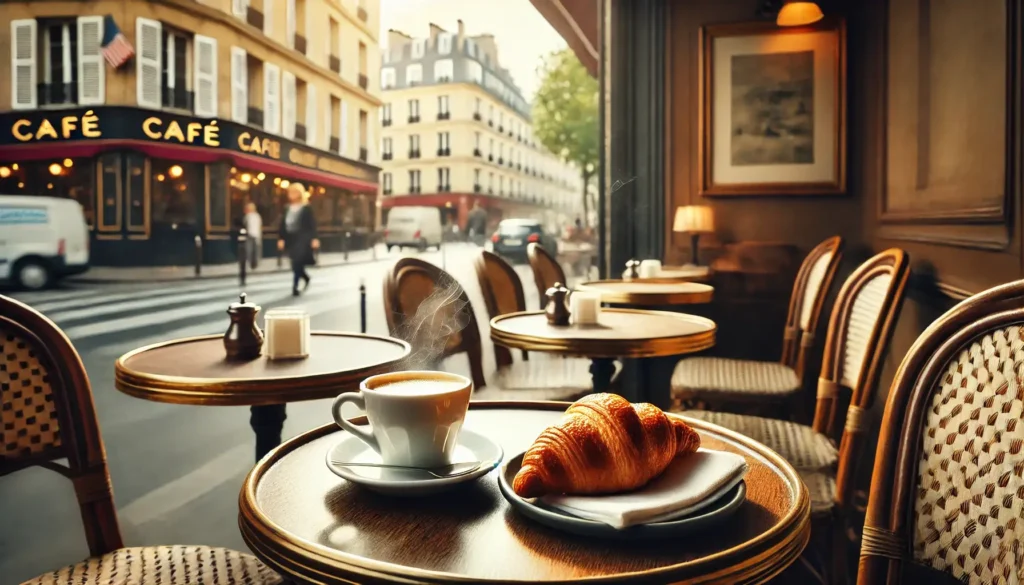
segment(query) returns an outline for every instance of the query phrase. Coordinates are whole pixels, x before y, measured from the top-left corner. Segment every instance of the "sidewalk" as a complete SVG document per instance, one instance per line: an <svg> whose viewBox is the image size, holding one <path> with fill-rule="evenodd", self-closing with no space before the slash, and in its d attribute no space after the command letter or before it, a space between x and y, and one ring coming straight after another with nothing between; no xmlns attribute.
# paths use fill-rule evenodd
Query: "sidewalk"
<svg viewBox="0 0 1024 585"><path fill-rule="evenodd" d="M121 267L93 267L80 276L68 280L72 282L87 283L149 282L167 282L202 279L239 278L239 266L237 262L233 263L202 265L200 276L196 277L194 266ZM353 251L348 254L347 261L344 253L338 252L323 253L319 255L317 266L325 267L367 263L387 259L388 255L384 246L380 245L374 249ZM247 277L291 271L288 258L283 258L279 267L276 257L266 257L261 259L256 270L247 265Z"/></svg>

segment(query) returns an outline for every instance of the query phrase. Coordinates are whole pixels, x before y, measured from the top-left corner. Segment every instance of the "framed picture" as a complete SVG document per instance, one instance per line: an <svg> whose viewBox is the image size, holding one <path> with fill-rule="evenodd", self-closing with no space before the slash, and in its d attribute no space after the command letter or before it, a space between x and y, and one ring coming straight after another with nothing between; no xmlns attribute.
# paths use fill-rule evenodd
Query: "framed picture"
<svg viewBox="0 0 1024 585"><path fill-rule="evenodd" d="M708 196L749 195L816 195L846 192L846 85L845 24L840 20L824 20L809 27L781 28L769 22L706 26L701 30L700 146L699 150L700 194Z"/></svg>

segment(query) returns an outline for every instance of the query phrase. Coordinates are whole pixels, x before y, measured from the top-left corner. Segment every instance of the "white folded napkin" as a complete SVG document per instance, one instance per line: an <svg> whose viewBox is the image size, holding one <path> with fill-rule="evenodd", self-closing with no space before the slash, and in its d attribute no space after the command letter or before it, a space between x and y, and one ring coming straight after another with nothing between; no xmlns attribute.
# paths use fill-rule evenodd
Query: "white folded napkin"
<svg viewBox="0 0 1024 585"><path fill-rule="evenodd" d="M675 459L663 474L639 490L621 494L594 496L544 496L538 501L542 504L578 517L604 523L618 529L636 525L668 520L690 514L713 502L736 486L743 479L748 467L743 456L728 452L700 449L696 453Z"/></svg>

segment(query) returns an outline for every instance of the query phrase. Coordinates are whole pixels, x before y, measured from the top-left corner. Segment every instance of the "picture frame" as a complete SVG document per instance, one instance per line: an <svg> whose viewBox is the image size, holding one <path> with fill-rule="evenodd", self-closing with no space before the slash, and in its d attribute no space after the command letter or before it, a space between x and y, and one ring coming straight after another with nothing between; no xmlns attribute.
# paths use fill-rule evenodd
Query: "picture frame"
<svg viewBox="0 0 1024 585"><path fill-rule="evenodd" d="M703 26L700 34L699 194L703 196L751 196L836 195L846 192L846 40L845 21L832 17L806 27L779 27L770 21Z"/></svg>

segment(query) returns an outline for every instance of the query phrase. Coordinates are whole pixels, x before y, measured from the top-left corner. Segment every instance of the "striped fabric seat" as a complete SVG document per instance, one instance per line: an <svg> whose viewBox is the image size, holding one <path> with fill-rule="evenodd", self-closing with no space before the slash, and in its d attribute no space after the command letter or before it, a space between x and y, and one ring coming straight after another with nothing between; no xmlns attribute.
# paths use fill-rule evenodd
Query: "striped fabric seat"
<svg viewBox="0 0 1024 585"><path fill-rule="evenodd" d="M796 393L802 385L794 369L777 362L765 362L712 357L699 357L681 360L673 373L672 383L673 395L699 398L702 392L713 393L716 398L736 398L774 396L783 397Z"/></svg>
<svg viewBox="0 0 1024 585"><path fill-rule="evenodd" d="M251 555L227 549L202 546L159 546L139 548L125 548L41 575L21 585L186 585L279 585L285 583L280 577Z"/></svg>
<svg viewBox="0 0 1024 585"><path fill-rule="evenodd" d="M824 435L816 432L810 427L786 421L762 417L710 411L688 410L681 414L719 425L738 432L766 445L792 464L799 471L815 471L829 469L838 462L838 451L832 441Z"/></svg>
<svg viewBox="0 0 1024 585"><path fill-rule="evenodd" d="M592 391L592 381L590 371L590 360L571 358L547 358L531 355L531 359L524 361L518 361L509 366L500 368L488 376L488 386L475 392L474 400L574 400Z"/></svg>

